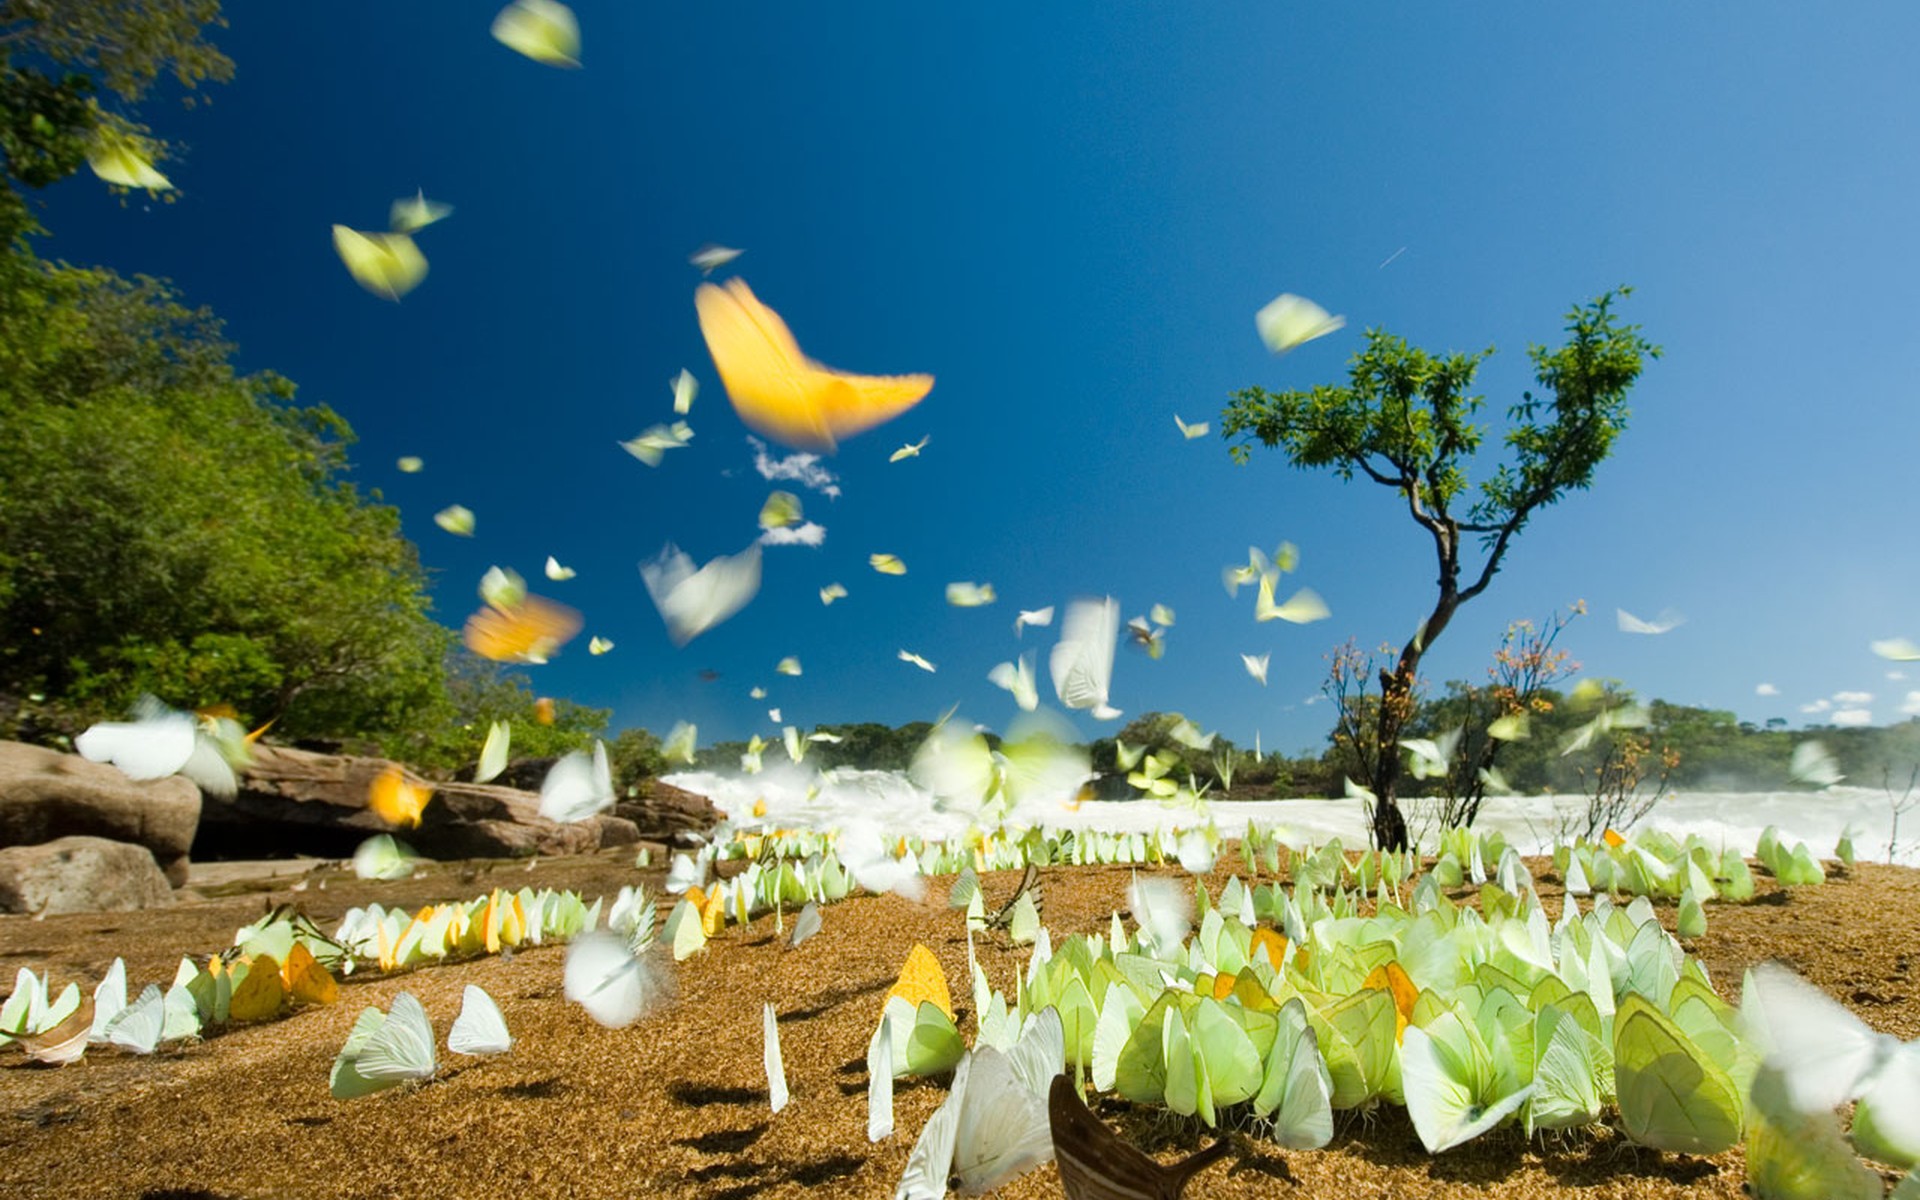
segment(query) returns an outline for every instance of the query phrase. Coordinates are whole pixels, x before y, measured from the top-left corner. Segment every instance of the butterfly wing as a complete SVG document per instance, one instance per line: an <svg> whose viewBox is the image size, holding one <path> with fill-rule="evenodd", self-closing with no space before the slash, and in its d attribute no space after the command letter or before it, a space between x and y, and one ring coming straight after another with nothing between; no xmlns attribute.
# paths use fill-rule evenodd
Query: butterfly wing
<svg viewBox="0 0 1920 1200"><path fill-rule="evenodd" d="M195 722L190 714L169 712L162 715L133 722L99 722L75 738L74 749L90 761L113 764L135 782L172 776L185 766L195 749Z"/></svg>
<svg viewBox="0 0 1920 1200"><path fill-rule="evenodd" d="M464 988L462 1007L448 1035L447 1046L450 1051L471 1055L486 1055L502 1053L510 1049L513 1041L498 1005L489 994L479 987L469 984Z"/></svg>
<svg viewBox="0 0 1920 1200"><path fill-rule="evenodd" d="M418 999L405 991L396 996L383 1025L366 1043L354 1060L354 1067L362 1078L383 1083L396 1083L431 1078L436 1068L433 1033L431 1023Z"/></svg>
<svg viewBox="0 0 1920 1200"><path fill-rule="evenodd" d="M974 1050L955 1137L951 1171L962 1194L981 1194L1050 1159L1054 1150L1044 1102L1026 1088L1008 1057L988 1045Z"/></svg>
<svg viewBox="0 0 1920 1200"><path fill-rule="evenodd" d="M623 940L609 933L590 933L571 943L563 972L563 988L567 998L582 1005L595 1021L610 1028L622 1028L635 1022L649 1006L655 990L644 962L633 955Z"/></svg>
<svg viewBox="0 0 1920 1200"><path fill-rule="evenodd" d="M819 372L806 360L785 321L756 298L744 280L732 279L723 286L703 282L696 291L695 301L700 327L730 400L744 423L767 437L799 449L831 453L837 447L831 427L816 398Z"/></svg>

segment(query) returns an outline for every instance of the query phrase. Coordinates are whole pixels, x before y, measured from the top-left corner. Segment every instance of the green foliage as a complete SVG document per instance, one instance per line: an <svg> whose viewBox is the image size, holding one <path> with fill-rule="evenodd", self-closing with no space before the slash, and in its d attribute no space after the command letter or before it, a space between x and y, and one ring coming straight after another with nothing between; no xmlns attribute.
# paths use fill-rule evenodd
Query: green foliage
<svg viewBox="0 0 1920 1200"><path fill-rule="evenodd" d="M529 676L474 655L461 647L449 645L443 657L444 688L412 720L381 740L383 752L426 770L448 773L474 763L494 721L508 721L511 734L511 759L552 758L574 750L588 749L604 733L611 711L591 708L566 700L554 700L551 723L541 722L536 714L539 699ZM618 781L620 759L614 746L608 747Z"/></svg>
<svg viewBox="0 0 1920 1200"><path fill-rule="evenodd" d="M225 82L233 76L233 63L205 38L210 29L226 27L219 0L0 0L0 145L7 186L0 189L0 247L38 229L18 187L41 188L81 169L88 146L102 133L134 142L159 161L167 156L168 146L125 112L102 107L95 97L103 95L128 107L138 103L164 75L190 93L202 82Z"/></svg>
<svg viewBox="0 0 1920 1200"><path fill-rule="evenodd" d="M205 310L188 309L159 281L37 263L16 252L0 271L0 553L0 692L46 695L64 727L121 715L142 691L183 707L229 703L254 721L276 718L280 736L385 736L414 728L442 702L442 656L453 636L431 620L415 548L400 535L397 513L342 480L352 431L330 408L295 404L292 384L272 374L236 375L218 322Z"/></svg>
<svg viewBox="0 0 1920 1200"><path fill-rule="evenodd" d="M635 795L644 781L670 772L671 766L662 753L662 740L650 731L638 727L623 730L607 747L617 797Z"/></svg>
<svg viewBox="0 0 1920 1200"><path fill-rule="evenodd" d="M1400 754L1378 752L1395 744L1412 713L1419 661L1462 604L1483 592L1497 573L1512 540L1535 513L1571 490L1586 488L1627 421L1626 396L1648 358L1658 357L1659 348L1641 338L1637 326L1616 324L1611 307L1623 288L1570 310L1567 343L1555 351L1536 345L1529 350L1541 396L1529 391L1508 410L1510 459L1483 480L1464 520L1453 510L1471 486L1466 468L1482 445L1485 429L1473 420L1484 400L1471 392L1478 366L1492 353L1433 355L1377 328L1350 362L1348 383L1272 394L1258 387L1238 391L1222 415L1222 432L1237 463L1248 461L1253 443L1281 449L1295 468L1330 468L1345 481L1357 472L1397 493L1433 542L1439 571L1436 602L1390 670L1381 670L1371 708L1356 709L1346 724L1371 723L1369 739L1353 739L1370 789L1378 796L1373 839L1384 848L1404 848L1408 835L1394 799L1402 769ZM1475 579L1462 587L1462 538L1477 534L1486 550ZM1364 707L1370 688L1349 682L1343 691Z"/></svg>

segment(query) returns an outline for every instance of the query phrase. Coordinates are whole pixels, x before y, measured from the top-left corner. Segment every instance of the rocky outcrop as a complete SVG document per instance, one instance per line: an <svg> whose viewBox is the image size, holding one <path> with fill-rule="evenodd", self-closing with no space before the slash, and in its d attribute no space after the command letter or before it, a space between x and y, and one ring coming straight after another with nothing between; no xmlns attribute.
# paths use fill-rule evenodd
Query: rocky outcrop
<svg viewBox="0 0 1920 1200"><path fill-rule="evenodd" d="M233 800L209 797L203 806L197 850L204 857L259 857L287 852L346 858L362 840L378 832L394 832L423 855L439 859L573 854L637 842L644 836L661 837L621 812L565 825L540 817L536 793L492 784L413 780L435 789L417 828L396 830L366 806L371 782L395 764L380 758L327 754L277 747L260 747ZM679 799L661 810L642 803L631 812L648 820L666 812L678 824L700 820L697 804Z"/></svg>
<svg viewBox="0 0 1920 1200"><path fill-rule="evenodd" d="M680 835L705 833L722 820L724 816L708 798L657 780L648 780L637 786L638 796L622 799L615 805L614 814L633 823L643 839L671 844L685 840Z"/></svg>
<svg viewBox="0 0 1920 1200"><path fill-rule="evenodd" d="M200 790L190 781L178 776L136 784L113 765L87 761L79 756L21 743L0 742L0 847L32 846L71 836L109 839L142 847L175 886L184 885L202 806Z"/></svg>
<svg viewBox="0 0 1920 1200"><path fill-rule="evenodd" d="M37 845L15 846L0 850L0 912L47 914L132 910L167 905L173 901L172 886L145 846L88 836L66 836Z"/></svg>

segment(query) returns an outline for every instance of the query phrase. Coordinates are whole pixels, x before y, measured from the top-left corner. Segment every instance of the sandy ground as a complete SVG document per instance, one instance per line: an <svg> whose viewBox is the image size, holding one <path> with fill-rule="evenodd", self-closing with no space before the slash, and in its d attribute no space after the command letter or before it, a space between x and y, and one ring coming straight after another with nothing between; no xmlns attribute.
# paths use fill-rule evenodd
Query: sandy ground
<svg viewBox="0 0 1920 1200"><path fill-rule="evenodd" d="M338 1005L164 1049L149 1059L96 1047L81 1064L53 1070L0 1050L0 1197L624 1197L891 1196L918 1131L946 1094L938 1081L896 1084L896 1135L875 1146L866 1140L864 1049L885 991L915 940L934 948L964 1006L965 941L957 914L891 897L860 897L828 908L823 933L789 952L768 917L728 932L676 970L672 1004L625 1030L604 1030L561 996L562 948L550 947L387 977L354 976ZM1328 1150L1292 1153L1237 1131L1228 1158L1195 1178L1190 1197L1742 1197L1740 1152L1701 1160L1634 1149L1605 1127L1528 1145L1512 1127L1434 1159L1421 1150L1402 1109L1340 1117ZM256 868L203 871L185 901L164 912L0 919L0 974L25 966L92 984L116 954L126 957L133 989L169 979L181 953L218 951L268 903L297 898L325 929L352 903L410 904L469 897L496 883L579 888L590 897L659 873L634 871L628 852L523 865L446 865L422 880L367 884L325 869L260 880ZM1920 997L1912 984L1912 956L1920 951L1920 871L1865 864L1823 886L1783 894L1763 879L1752 904L1709 907L1709 933L1691 946L1730 999L1746 966L1780 957L1885 1032L1920 1037ZM407 990L421 998L441 1040L442 1070L433 1082L348 1102L328 1096L328 1070L359 1010ZM1044 873L1046 921L1056 936L1104 928L1127 883L1126 869L1060 868ZM497 999L518 1042L508 1055L479 1062L443 1051L464 984L479 983ZM1162 1113L1107 1100L1096 1111L1131 1140L1167 1161L1206 1144L1213 1135ZM777 1005L792 1102L772 1115L761 1063L761 1004ZM1008 987L1025 954L988 941L982 959L996 985ZM1061 1195L1051 1164L998 1192L1019 1199ZM1000 872L984 880L990 899L1012 892L1017 876ZM1557 912L1557 890L1543 882L1542 897Z"/></svg>

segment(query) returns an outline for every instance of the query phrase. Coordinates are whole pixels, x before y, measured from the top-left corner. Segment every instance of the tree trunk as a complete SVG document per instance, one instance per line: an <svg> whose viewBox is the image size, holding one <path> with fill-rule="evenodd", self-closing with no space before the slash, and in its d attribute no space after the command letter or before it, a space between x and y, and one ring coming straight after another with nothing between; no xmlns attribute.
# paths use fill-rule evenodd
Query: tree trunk
<svg viewBox="0 0 1920 1200"><path fill-rule="evenodd" d="M1448 579L1442 578L1442 596L1414 639L1403 647L1393 671L1380 671L1382 695L1377 726L1378 757L1372 788L1377 801L1374 814L1373 837L1376 848L1397 852L1410 848L1407 825L1397 802L1397 788L1401 773L1399 735L1413 714L1413 691L1424 650L1443 631L1460 602Z"/></svg>

